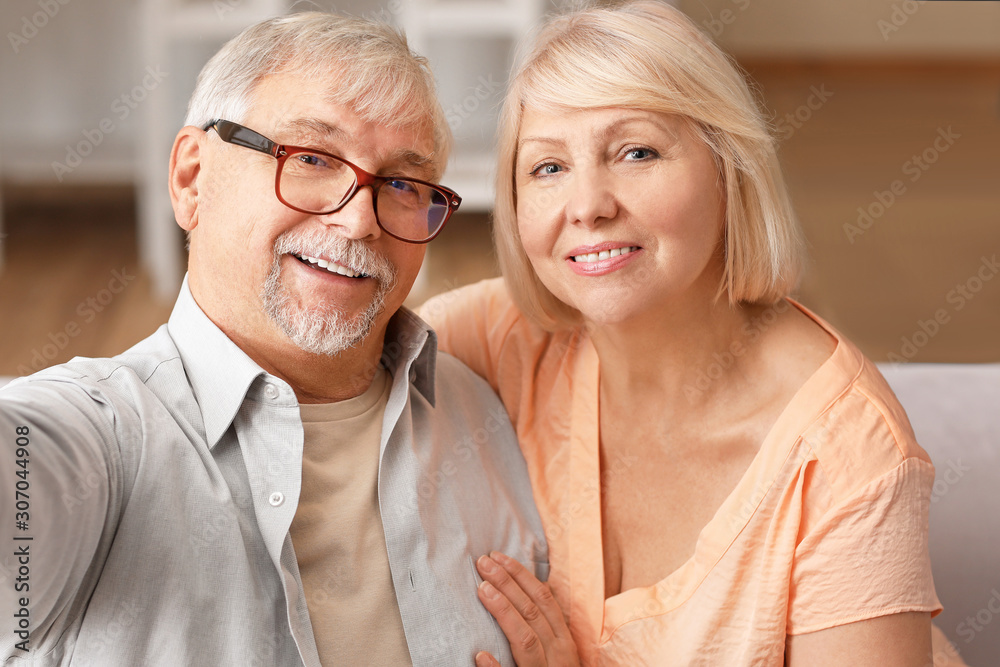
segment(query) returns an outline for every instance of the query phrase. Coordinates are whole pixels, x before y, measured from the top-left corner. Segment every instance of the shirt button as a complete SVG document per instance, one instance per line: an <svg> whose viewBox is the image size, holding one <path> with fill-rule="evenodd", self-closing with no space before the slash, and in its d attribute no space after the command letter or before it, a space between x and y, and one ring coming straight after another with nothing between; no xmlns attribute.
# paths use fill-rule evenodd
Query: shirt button
<svg viewBox="0 0 1000 667"><path fill-rule="evenodd" d="M277 507L283 503L284 499L284 495L280 492L273 492L269 497L269 502L272 506Z"/></svg>
<svg viewBox="0 0 1000 667"><path fill-rule="evenodd" d="M274 400L278 397L279 393L278 389L272 384L266 384L264 390L265 396L270 399Z"/></svg>

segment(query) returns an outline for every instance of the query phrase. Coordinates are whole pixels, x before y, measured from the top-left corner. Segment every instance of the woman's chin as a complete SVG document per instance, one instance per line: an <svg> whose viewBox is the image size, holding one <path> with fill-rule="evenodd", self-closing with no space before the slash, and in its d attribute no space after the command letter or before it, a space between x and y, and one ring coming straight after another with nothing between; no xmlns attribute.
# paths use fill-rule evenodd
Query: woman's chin
<svg viewBox="0 0 1000 667"><path fill-rule="evenodd" d="M617 300L611 300L607 302L596 304L574 304L580 313L585 326L589 330L594 328L611 327L625 325L642 315L642 309L636 309L630 304Z"/></svg>

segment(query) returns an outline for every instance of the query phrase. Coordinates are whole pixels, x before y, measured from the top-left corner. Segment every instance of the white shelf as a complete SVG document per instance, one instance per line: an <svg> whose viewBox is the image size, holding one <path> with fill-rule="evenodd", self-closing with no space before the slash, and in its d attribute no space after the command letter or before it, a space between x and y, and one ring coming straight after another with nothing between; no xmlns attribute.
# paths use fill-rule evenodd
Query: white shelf
<svg viewBox="0 0 1000 667"><path fill-rule="evenodd" d="M197 72L177 71L166 84L150 92L149 100L143 107L143 130L138 147L139 168L134 178L138 185L139 227L139 243L140 257L152 276L154 293L165 301L175 297L182 275L182 258L180 236L166 189L168 156L174 135L179 128L175 110L183 107ZM141 56L144 62L169 64L166 69L171 72L182 69L180 55L189 52L192 43L211 44L231 39L246 27L264 19L285 14L285 0L141 0Z"/></svg>
<svg viewBox="0 0 1000 667"><path fill-rule="evenodd" d="M544 16L546 0L476 0L468 2L437 0L404 0L400 17L400 22L413 48L429 58L439 83L439 90L443 108L470 125L455 129L456 141L443 182L463 196L462 212L489 211L493 208L495 155L492 150L497 108L503 93L503 83L507 81L516 44L533 30ZM478 41L480 47L464 59L445 56L436 62L435 52L447 52L449 44ZM497 56L489 49L500 49L502 64L492 64L490 88L484 92L485 56ZM467 118L462 109L476 117ZM492 40L494 44L484 44L485 40Z"/></svg>

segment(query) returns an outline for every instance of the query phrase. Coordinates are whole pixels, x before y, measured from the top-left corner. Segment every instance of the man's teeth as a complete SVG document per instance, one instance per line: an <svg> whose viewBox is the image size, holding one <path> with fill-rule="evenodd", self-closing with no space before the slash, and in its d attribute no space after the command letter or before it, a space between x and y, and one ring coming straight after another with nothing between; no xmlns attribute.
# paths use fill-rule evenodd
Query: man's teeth
<svg viewBox="0 0 1000 667"><path fill-rule="evenodd" d="M627 254L638 249L638 247L630 246L629 247L617 248L607 251L602 251L598 253L590 253L571 257L576 262L591 263Z"/></svg>
<svg viewBox="0 0 1000 667"><path fill-rule="evenodd" d="M352 278L362 276L363 274L356 272L349 268L334 262L304 255L300 255L301 259L319 267L325 269L329 272Z"/></svg>

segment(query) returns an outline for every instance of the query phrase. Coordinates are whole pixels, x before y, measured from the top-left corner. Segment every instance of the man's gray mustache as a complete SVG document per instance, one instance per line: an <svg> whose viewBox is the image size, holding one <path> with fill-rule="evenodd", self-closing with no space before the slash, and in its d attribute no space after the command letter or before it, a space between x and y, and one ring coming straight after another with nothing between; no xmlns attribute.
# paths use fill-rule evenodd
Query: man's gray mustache
<svg viewBox="0 0 1000 667"><path fill-rule="evenodd" d="M383 256L362 241L316 230L308 232L287 231L276 240L274 250L276 260L285 254L305 255L315 257L322 257L336 262L354 271L375 279L386 290L392 289L396 279L396 268Z"/></svg>

